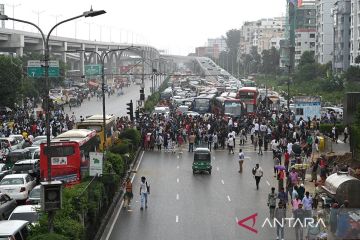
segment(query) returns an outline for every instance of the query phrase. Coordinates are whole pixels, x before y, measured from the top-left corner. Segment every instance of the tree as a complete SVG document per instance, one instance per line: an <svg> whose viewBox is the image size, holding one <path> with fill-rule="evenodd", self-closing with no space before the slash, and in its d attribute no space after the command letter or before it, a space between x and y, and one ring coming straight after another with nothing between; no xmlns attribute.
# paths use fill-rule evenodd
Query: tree
<svg viewBox="0 0 360 240"><path fill-rule="evenodd" d="M0 55L0 60L0 99L1 105L6 106L13 107L14 105L20 97L21 87L21 83L23 79L21 66L21 62L18 59L7 56Z"/></svg>
<svg viewBox="0 0 360 240"><path fill-rule="evenodd" d="M310 81L316 78L317 76L317 65L315 61L314 54L314 52L306 51L301 55L301 57L299 63L297 67L297 70L295 75L295 79L299 81Z"/></svg>
<svg viewBox="0 0 360 240"><path fill-rule="evenodd" d="M227 63L228 67L227 71L232 70L231 74L237 73L237 63L238 51L240 40L240 30L236 29L232 29L226 32L226 42L228 51L227 51L226 55L228 64Z"/></svg>
<svg viewBox="0 0 360 240"><path fill-rule="evenodd" d="M359 82L360 78L360 68L355 66L350 66L347 71L346 71L344 75L347 80L347 81L352 82Z"/></svg>
<svg viewBox="0 0 360 240"><path fill-rule="evenodd" d="M276 73L279 66L280 56L279 51L274 47L270 48L272 49L267 50L263 50L262 55L261 53L262 59L262 72L267 74Z"/></svg>

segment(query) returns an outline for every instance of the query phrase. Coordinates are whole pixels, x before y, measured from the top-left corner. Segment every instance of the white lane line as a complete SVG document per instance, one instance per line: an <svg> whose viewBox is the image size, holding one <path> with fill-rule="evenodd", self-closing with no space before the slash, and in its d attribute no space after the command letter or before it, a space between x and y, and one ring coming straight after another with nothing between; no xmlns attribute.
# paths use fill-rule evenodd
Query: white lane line
<svg viewBox="0 0 360 240"><path fill-rule="evenodd" d="M108 240L109 239L114 227L117 220L119 216L121 210L123 206L123 201L122 201L119 208L118 209L114 219L113 220L113 221L111 225L108 233L105 239L106 240ZM143 151L137 166L136 168L136 172L137 171L142 161L144 153L144 151ZM136 174L136 173L132 176L131 182L133 182L134 178Z"/></svg>
<svg viewBox="0 0 360 240"><path fill-rule="evenodd" d="M217 167L216 170L219 171L219 167Z"/></svg>
<svg viewBox="0 0 360 240"><path fill-rule="evenodd" d="M266 180L267 185L270 186L270 183Z"/></svg>
<svg viewBox="0 0 360 240"><path fill-rule="evenodd" d="M179 194L176 194L176 200L179 200Z"/></svg>
<svg viewBox="0 0 360 240"><path fill-rule="evenodd" d="M179 178L177 178L177 183L179 183Z"/></svg>
<svg viewBox="0 0 360 240"><path fill-rule="evenodd" d="M179 169L180 168L178 164L177 169Z"/></svg>
<svg viewBox="0 0 360 240"><path fill-rule="evenodd" d="M180 216L176 215L176 223L180 222L179 221L179 217Z"/></svg>
<svg viewBox="0 0 360 240"><path fill-rule="evenodd" d="M221 183L224 184L224 180L222 178Z"/></svg>
<svg viewBox="0 0 360 240"><path fill-rule="evenodd" d="M230 203L231 201L230 196L228 194L227 198Z"/></svg>

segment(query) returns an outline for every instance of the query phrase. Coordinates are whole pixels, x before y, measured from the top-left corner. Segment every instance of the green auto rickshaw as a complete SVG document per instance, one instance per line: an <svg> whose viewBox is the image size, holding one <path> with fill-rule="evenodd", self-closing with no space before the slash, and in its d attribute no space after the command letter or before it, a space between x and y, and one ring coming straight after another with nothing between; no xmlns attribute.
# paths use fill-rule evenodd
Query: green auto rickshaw
<svg viewBox="0 0 360 240"><path fill-rule="evenodd" d="M193 171L193 175L194 174L198 172L202 172L205 171L211 174L212 167L211 164L211 154L209 149L207 148L196 148L196 150L194 152L194 159L192 167Z"/></svg>

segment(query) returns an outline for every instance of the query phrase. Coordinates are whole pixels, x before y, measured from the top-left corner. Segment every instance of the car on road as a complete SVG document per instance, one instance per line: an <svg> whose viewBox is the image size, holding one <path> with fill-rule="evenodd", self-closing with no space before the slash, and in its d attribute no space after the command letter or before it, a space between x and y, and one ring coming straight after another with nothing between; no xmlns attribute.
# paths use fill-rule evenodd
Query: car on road
<svg viewBox="0 0 360 240"><path fill-rule="evenodd" d="M19 134L12 134L8 137L14 138L18 143L18 148L22 148L22 144L23 145L25 141L23 135Z"/></svg>
<svg viewBox="0 0 360 240"><path fill-rule="evenodd" d="M40 177L40 160L38 159L27 159L25 160L20 160L15 163L12 169L12 173L14 174L23 173L27 173L34 178L38 180Z"/></svg>
<svg viewBox="0 0 360 240"><path fill-rule="evenodd" d="M18 201L25 200L28 198L30 192L34 187L36 184L36 180L35 180L28 174L12 174L5 176L0 182L0 192L8 194L10 197Z"/></svg>
<svg viewBox="0 0 360 240"><path fill-rule="evenodd" d="M7 194L3 193L0 193L0 219L4 220L8 219L8 218L12 212L16 207L17 205L16 200L15 200L11 198Z"/></svg>
<svg viewBox="0 0 360 240"><path fill-rule="evenodd" d="M45 139L39 139L41 140L34 141L32 144L32 146L39 146L39 148L42 143L46 143L48 141Z"/></svg>
<svg viewBox="0 0 360 240"><path fill-rule="evenodd" d="M193 117L199 116L201 115L197 112L191 111L188 111L184 112L185 115Z"/></svg>
<svg viewBox="0 0 360 240"><path fill-rule="evenodd" d="M0 180L5 176L9 174L11 174L11 170L9 169L5 163L0 163Z"/></svg>
<svg viewBox="0 0 360 240"><path fill-rule="evenodd" d="M6 155L6 160L4 160L5 163L10 169L17 161L27 159L31 159L32 156L30 150L28 149L19 149L9 152L7 156Z"/></svg>
<svg viewBox="0 0 360 240"><path fill-rule="evenodd" d="M38 185L34 187L30 193L28 199L26 200L26 204L29 205L33 205L40 204L41 196L41 185Z"/></svg>
<svg viewBox="0 0 360 240"><path fill-rule="evenodd" d="M39 221L40 213L40 205L22 205L18 206L13 210L8 219L9 220L24 220L29 222L32 224L36 223Z"/></svg>
<svg viewBox="0 0 360 240"><path fill-rule="evenodd" d="M204 148L200 147L202 148L196 148L194 152L194 158L192 167L193 173L194 174L196 173L205 171L211 174L212 167L211 162L211 154L209 149L208 148Z"/></svg>
<svg viewBox="0 0 360 240"><path fill-rule="evenodd" d="M0 239L3 240L25 240L28 238L29 234L29 228L28 230L29 223L28 221L20 220L8 220L4 221L0 221Z"/></svg>
<svg viewBox="0 0 360 240"><path fill-rule="evenodd" d="M8 147L10 151L11 151L21 148L21 146L19 144L18 140L14 139L16 138L6 137L8 138L0 138L0 142L2 147Z"/></svg>

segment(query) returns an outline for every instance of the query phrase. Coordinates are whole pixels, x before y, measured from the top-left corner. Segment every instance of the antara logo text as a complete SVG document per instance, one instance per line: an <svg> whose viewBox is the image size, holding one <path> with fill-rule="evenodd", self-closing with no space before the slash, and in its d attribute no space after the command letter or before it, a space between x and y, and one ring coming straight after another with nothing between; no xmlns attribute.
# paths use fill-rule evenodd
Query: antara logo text
<svg viewBox="0 0 360 240"><path fill-rule="evenodd" d="M265 218L261 226L261 228L263 228L267 226L271 228L275 228L277 225L281 227L285 227L286 226L290 228L294 228L297 226L303 228L307 228L308 226L313 227L318 227L321 223L321 226L325 228L326 226L324 220L321 218L317 219L316 221L312 218L304 218L304 222L299 219L294 218L290 217L291 218L284 218L281 220L275 219ZM257 219L258 213L255 213L245 218L238 221L238 225L254 233L258 233L258 230L254 228ZM251 222L251 226L246 224L244 224L250 220L252 220Z"/></svg>

